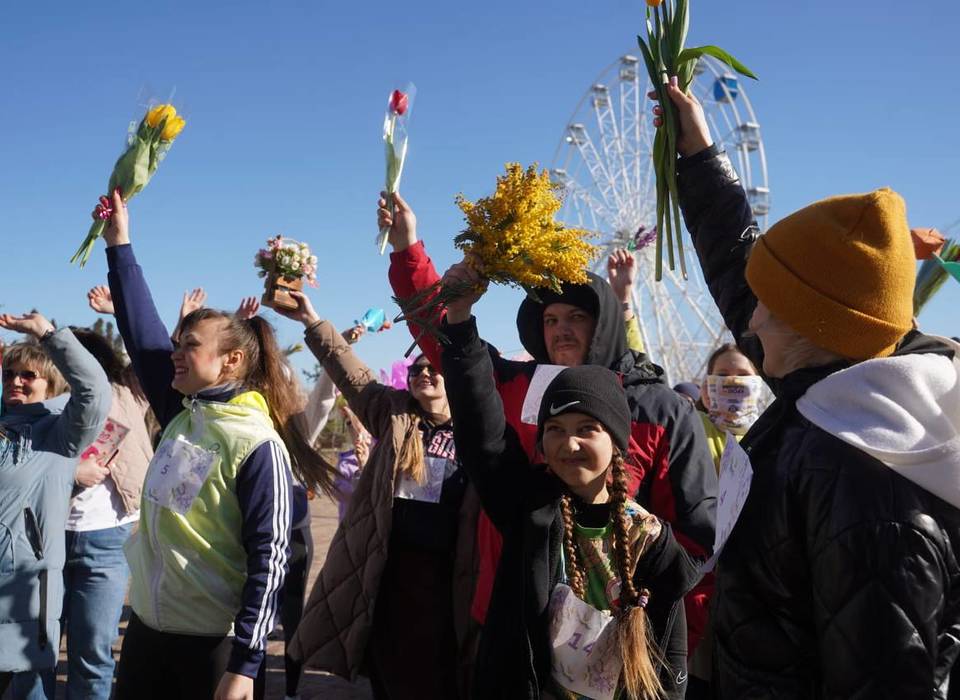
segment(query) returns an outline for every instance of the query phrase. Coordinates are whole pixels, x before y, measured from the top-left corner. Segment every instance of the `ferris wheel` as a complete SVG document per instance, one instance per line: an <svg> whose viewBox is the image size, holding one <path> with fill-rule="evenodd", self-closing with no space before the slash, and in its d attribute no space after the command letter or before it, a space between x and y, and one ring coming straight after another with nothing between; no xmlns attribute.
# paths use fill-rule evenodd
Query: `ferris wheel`
<svg viewBox="0 0 960 700"><path fill-rule="evenodd" d="M633 297L646 350L652 360L666 369L668 383L701 379L709 353L729 336L714 302L706 288L689 234L683 231L688 279L682 279L679 263L673 272L665 266L662 282L655 282L655 235L656 213L655 178L651 155L655 132L652 123L649 80L635 56L626 54L605 69L581 99L565 129L550 172L553 180L564 187L564 207L560 217L566 224L594 231L602 253L594 270L605 277L606 256L618 247L634 248L638 267ZM716 143L725 149L737 171L761 228L765 228L770 202L765 152L758 121L739 78L715 58L701 58L691 89L702 103Z"/></svg>

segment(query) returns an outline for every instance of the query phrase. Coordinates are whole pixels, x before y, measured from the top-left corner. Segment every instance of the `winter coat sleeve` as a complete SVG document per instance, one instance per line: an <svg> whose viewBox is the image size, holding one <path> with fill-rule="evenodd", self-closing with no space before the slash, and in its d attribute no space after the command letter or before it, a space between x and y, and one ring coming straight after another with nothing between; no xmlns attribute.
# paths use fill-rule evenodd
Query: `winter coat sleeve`
<svg viewBox="0 0 960 700"><path fill-rule="evenodd" d="M95 441L104 425L112 403L112 391L104 371L96 360L81 344L68 328L60 328L42 341L42 346L70 386L70 398L43 442L43 449L70 458L79 457L85 448Z"/></svg>
<svg viewBox="0 0 960 700"><path fill-rule="evenodd" d="M662 424L665 428L667 439L661 442L659 450L666 451L666 480L659 479L652 485L651 502L654 512L661 514L673 513L672 521L677 529L677 539L695 555L707 557L711 554L715 537L716 515L716 497L718 490L718 477L708 446L702 423L695 409L685 399L676 399L676 412L665 417Z"/></svg>
<svg viewBox="0 0 960 700"><path fill-rule="evenodd" d="M391 261L388 275L390 283L396 297L402 299L412 297L416 294L428 289L441 279L425 249L423 242L419 241L402 251L391 253ZM424 332L418 323L408 322L407 326L421 350L433 366L439 368L441 364L441 348L436 338ZM439 324L446 312L439 313L433 307L419 316Z"/></svg>
<svg viewBox="0 0 960 700"><path fill-rule="evenodd" d="M288 568L292 502L292 480L290 466L279 445L271 440L256 447L241 466L237 476L236 489L242 517L241 538L247 557L247 577L241 593L241 607L234 621L235 636L227 668L230 672L256 678L266 650L267 636L274 626L282 599L280 595Z"/></svg>
<svg viewBox="0 0 960 700"><path fill-rule="evenodd" d="M137 377L158 421L163 429L182 409L182 395L171 387L174 376L172 357L173 347L168 331L159 316L141 268L137 262L131 244L107 247L108 280L114 304L117 325Z"/></svg>
<svg viewBox="0 0 960 700"><path fill-rule="evenodd" d="M638 320L636 314L625 322L627 346L629 349L637 353L645 353L645 348Z"/></svg>
<svg viewBox="0 0 960 700"><path fill-rule="evenodd" d="M483 509L501 533L513 522L525 497L530 470L517 467L529 467L529 461L517 435L506 423L502 399L497 391L489 348L478 336L475 317L460 324L444 324L443 329L449 340L443 351L443 372L454 425L454 433L458 456L480 498Z"/></svg>
<svg viewBox="0 0 960 700"><path fill-rule="evenodd" d="M692 237L708 287L728 328L733 334L739 347L759 369L763 363L763 351L757 338L743 336L758 301L745 280L746 263L753 245L760 234L747 197L727 155L713 146L698 154L678 160L678 182L681 206L687 228Z"/></svg>
<svg viewBox="0 0 960 700"><path fill-rule="evenodd" d="M397 391L376 381L374 374L356 355L350 346L329 321L323 320L307 329L305 333L305 342L322 366L325 372L340 391L365 428L377 439L381 439L390 427L391 403L389 396Z"/></svg>

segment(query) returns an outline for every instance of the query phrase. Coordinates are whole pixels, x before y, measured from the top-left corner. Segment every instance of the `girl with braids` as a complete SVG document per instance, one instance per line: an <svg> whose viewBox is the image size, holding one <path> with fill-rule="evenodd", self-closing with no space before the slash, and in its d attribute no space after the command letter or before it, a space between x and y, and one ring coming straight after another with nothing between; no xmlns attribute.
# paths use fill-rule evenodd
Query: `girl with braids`
<svg viewBox="0 0 960 700"><path fill-rule="evenodd" d="M602 366L588 365L563 369L550 381L539 405L537 443L545 464L531 464L515 431L505 421L502 403L494 383L491 349L479 339L469 297L449 304L444 330L450 342L443 350L443 371L448 387L458 453L484 508L504 537L504 548L477 657L473 696L483 698L682 698L685 691L686 628L682 598L697 582L696 566L674 538L669 524L650 514L628 498L623 456L628 447L631 413L617 375Z"/></svg>
<svg viewBox="0 0 960 700"><path fill-rule="evenodd" d="M112 217L106 233L109 282L118 326L142 388L164 432L145 478L139 527L126 548L131 574L130 602L133 611L121 651L115 698L206 698L247 700L264 696L266 639L276 620L288 561L291 520L291 467L305 486L329 493L335 471L309 446L294 418L302 409L302 394L295 385L269 324L257 316L244 320L233 314L201 307L184 317L176 349L161 321L129 242L128 215L122 198L114 192Z"/></svg>

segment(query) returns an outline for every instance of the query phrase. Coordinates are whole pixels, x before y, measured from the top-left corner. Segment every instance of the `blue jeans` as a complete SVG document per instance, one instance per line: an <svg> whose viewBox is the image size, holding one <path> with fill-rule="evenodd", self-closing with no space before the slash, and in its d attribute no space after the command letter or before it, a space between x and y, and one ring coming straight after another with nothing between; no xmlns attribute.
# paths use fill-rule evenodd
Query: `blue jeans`
<svg viewBox="0 0 960 700"><path fill-rule="evenodd" d="M82 532L66 531L66 560L64 570L64 597L62 623L67 639L68 674L67 695L68 700L108 700L111 694L115 662L112 653L112 644L118 635L118 628L126 593L129 571L123 548L135 524L131 523L118 527ZM14 697L29 700L53 700L55 669L43 672L16 674L13 683Z"/></svg>

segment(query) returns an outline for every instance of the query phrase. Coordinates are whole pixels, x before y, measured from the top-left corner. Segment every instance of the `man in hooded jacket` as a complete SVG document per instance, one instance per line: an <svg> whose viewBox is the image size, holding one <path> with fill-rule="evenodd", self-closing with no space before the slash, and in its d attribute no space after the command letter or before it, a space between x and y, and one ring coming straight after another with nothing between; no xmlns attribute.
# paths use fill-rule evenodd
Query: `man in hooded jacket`
<svg viewBox="0 0 960 700"><path fill-rule="evenodd" d="M663 379L663 370L649 361L646 355L628 349L623 321L623 309L606 281L590 272L588 285L564 285L560 294L550 290L537 290L539 302L529 297L521 303L516 319L521 343L534 360L522 362L505 359L491 347L496 382L508 423L517 433L531 460L536 459L536 410L545 387L561 367L595 363L620 374L633 417L626 463L631 476L630 490L637 502L671 523L678 540L692 556L690 565L711 553L714 540L717 478L701 423L691 405L673 392ZM393 247L389 277L395 294L400 298L411 297L440 279L422 243L416 240L414 214L398 195L394 195L397 214L389 235ZM472 612L475 621L484 622L500 553L500 536L485 515L481 515L477 535L480 565ZM712 578L706 579L685 598L690 649L699 641L705 623ZM412 322L408 327L433 366L441 366L439 344ZM381 224L385 223L385 209L380 209Z"/></svg>

